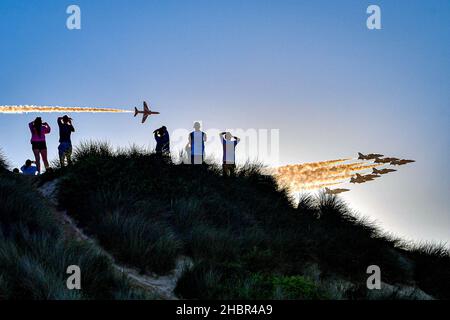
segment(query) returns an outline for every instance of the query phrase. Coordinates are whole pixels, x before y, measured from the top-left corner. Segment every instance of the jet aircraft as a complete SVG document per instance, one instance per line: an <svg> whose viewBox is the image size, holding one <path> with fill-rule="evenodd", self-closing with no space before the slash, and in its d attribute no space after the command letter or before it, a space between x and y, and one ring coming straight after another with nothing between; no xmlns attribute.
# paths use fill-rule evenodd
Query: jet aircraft
<svg viewBox="0 0 450 320"><path fill-rule="evenodd" d="M139 114L143 114L142 119L142 123L144 123L149 115L157 114L161 114L159 112L151 111L148 106L146 102L144 100L143 105L143 109L142 111L138 110L135 106L135 110L134 117L135 117Z"/></svg>

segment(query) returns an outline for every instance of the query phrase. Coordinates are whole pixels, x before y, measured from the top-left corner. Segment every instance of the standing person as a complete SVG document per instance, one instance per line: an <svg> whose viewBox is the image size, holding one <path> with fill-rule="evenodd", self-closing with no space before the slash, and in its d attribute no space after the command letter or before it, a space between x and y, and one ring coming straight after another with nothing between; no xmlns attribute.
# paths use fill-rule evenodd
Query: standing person
<svg viewBox="0 0 450 320"><path fill-rule="evenodd" d="M236 146L240 141L239 137L232 136L230 132L223 132L219 134L221 139L223 147L223 176L234 176L236 167L235 162L235 150Z"/></svg>
<svg viewBox="0 0 450 320"><path fill-rule="evenodd" d="M71 161L72 150L71 135L72 132L76 132L72 124L72 118L69 118L66 114L62 117L58 117L57 121L59 128L59 143L58 149L61 168L65 166L65 161L67 158L67 163L69 166L72 162Z"/></svg>
<svg viewBox="0 0 450 320"><path fill-rule="evenodd" d="M207 135L200 130L201 126L199 122L194 122L194 131L189 134L189 143L186 145L190 148L191 160L191 164L203 164L205 151L205 143L207 139Z"/></svg>
<svg viewBox="0 0 450 320"><path fill-rule="evenodd" d="M166 127L162 125L162 127L154 131L154 137L157 143L156 148L155 150L158 155L162 155L162 154L166 155L170 154L170 139L169 134Z"/></svg>
<svg viewBox="0 0 450 320"><path fill-rule="evenodd" d="M40 166L40 159L41 155L46 170L49 169L49 165L47 157L47 148L45 136L46 134L50 133L51 129L47 123L42 121L41 117L37 117L34 121L29 123L29 128L31 132L32 137L31 138L32 149L35 157L35 161L38 173L41 173Z"/></svg>
<svg viewBox="0 0 450 320"><path fill-rule="evenodd" d="M30 160L26 160L25 164L21 167L21 170L24 175L26 175L35 176L38 171L37 167L32 165L32 164L36 162Z"/></svg>

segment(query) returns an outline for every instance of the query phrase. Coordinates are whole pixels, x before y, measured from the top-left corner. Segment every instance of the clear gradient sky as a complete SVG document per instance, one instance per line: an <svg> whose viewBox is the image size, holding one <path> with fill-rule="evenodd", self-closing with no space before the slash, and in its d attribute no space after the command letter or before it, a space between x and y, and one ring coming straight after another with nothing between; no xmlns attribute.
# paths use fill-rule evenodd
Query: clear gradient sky
<svg viewBox="0 0 450 320"><path fill-rule="evenodd" d="M205 128L280 128L280 164L311 162L353 156L358 152L376 152L418 161L374 182L350 187L351 191L343 196L353 209L377 221L385 230L408 239L450 241L450 172L448 163L450 152L449 110L450 106L450 1L380 0L305 1L229 0L160 0L156 1L138 0L0 0L0 105L26 104L80 106L122 106L130 109L146 98L162 113L142 126L128 114L74 114L77 131L72 140L75 144L84 139L108 140L117 147L133 144L152 147L151 131L164 123L171 130L178 128L190 129L193 120L202 119ZM36 115L0 115L0 146L13 167L32 157L27 125ZM369 4L378 4L382 11L382 30L371 31L366 28L366 9ZM66 30L66 7L71 4L80 5L82 14L82 30ZM57 129L48 138L51 158L56 158L57 138ZM56 129L56 115L44 114L44 118Z"/></svg>

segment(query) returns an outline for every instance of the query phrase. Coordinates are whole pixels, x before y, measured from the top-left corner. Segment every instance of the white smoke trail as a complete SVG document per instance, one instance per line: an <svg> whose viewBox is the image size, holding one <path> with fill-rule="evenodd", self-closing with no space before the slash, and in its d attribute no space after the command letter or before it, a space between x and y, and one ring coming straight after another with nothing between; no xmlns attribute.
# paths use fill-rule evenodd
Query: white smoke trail
<svg viewBox="0 0 450 320"><path fill-rule="evenodd" d="M288 165L272 169L272 173L276 179L279 186L288 188L292 192L300 192L303 190L311 190L320 189L326 186L332 186L347 183L349 178L353 177L357 173L363 173L363 171L384 165L382 164L375 164L369 161L361 161L355 160L351 163L342 163L351 160L347 158L345 159L331 160L311 163Z"/></svg>
<svg viewBox="0 0 450 320"><path fill-rule="evenodd" d="M11 105L9 106L0 106L0 113L16 114L29 113L64 113L68 112L75 113L132 113L132 111L124 109L115 108L95 107L74 107L52 106L47 106L25 105Z"/></svg>

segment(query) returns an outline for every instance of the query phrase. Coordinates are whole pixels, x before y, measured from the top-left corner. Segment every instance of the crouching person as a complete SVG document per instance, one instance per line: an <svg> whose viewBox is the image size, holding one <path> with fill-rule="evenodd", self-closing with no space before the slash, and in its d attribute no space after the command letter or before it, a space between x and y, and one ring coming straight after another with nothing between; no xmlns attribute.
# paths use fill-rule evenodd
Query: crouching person
<svg viewBox="0 0 450 320"><path fill-rule="evenodd" d="M27 176L35 176L38 171L37 167L34 165L36 162L28 159L25 163L21 168L22 173ZM19 174L18 170L14 172Z"/></svg>

